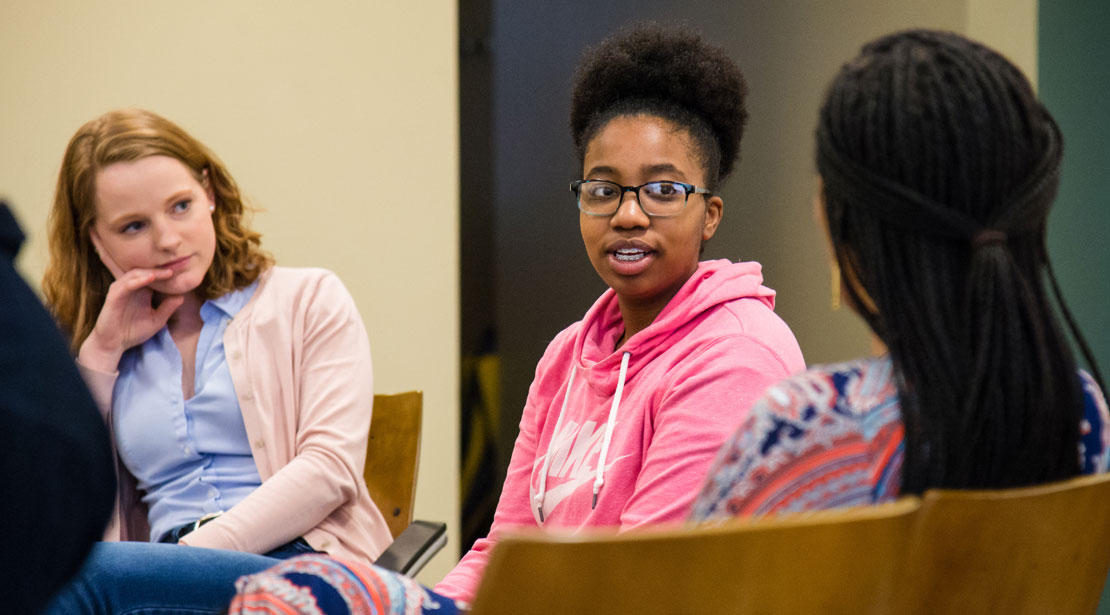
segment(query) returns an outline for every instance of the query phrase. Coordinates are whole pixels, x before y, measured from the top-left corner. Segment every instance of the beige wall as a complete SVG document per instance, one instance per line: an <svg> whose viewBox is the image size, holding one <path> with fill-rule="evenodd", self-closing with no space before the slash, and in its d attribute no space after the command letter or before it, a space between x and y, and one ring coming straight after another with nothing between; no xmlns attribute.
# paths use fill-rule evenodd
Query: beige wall
<svg viewBox="0 0 1110 615"><path fill-rule="evenodd" d="M988 44L1005 55L1025 73L1031 83L1035 86L1038 80L1037 61L1038 0L968 0L966 34Z"/></svg>
<svg viewBox="0 0 1110 615"><path fill-rule="evenodd" d="M416 509L421 517L449 522L451 545L426 569L426 580L437 580L454 562L457 521L458 352L456 2L442 1L408 3L325 0L315 2L202 0L184 3L120 0L111 2L5 0L0 7L0 196L9 198L29 238L19 265L36 287L45 263L44 224L61 155L69 137L81 123L113 107L148 107L177 122L220 154L251 201L265 210L254 219L267 247L283 265L326 267L337 272L354 295L369 329L375 362L375 389L380 393L422 388L426 393L423 455Z"/></svg>
<svg viewBox="0 0 1110 615"><path fill-rule="evenodd" d="M816 174L813 161L813 137L818 109L827 86L842 64L858 53L865 41L904 28L937 28L957 31L999 49L1035 80L1037 0L841 0L800 0L776 3L771 11L737 3L748 38L738 37L737 54L749 79L751 116L738 175L725 188L736 192L731 202L747 217L742 228L735 227L736 218L727 218L714 242L728 254L751 254L764 265L768 281L779 293L776 309L796 333L809 364L843 360L871 352L865 323L847 308L834 312L829 307L830 281L823 232L814 224L811 204Z"/></svg>
<svg viewBox="0 0 1110 615"><path fill-rule="evenodd" d="M903 1L877 0L847 0L840 2L809 0L778 3L772 11L743 8L747 38L739 39L738 57L748 78L750 119L738 174L725 188L736 213L743 212L743 225L735 225L713 240L725 239L724 246L762 263L768 283L778 292L776 311L795 331L808 365L852 359L871 352L869 330L861 319L847 307L832 311L827 239L814 218L813 200L817 176L814 161L814 137L819 109L828 86L843 64L858 54L863 43L888 33L912 27L963 31L966 18L966 0Z"/></svg>

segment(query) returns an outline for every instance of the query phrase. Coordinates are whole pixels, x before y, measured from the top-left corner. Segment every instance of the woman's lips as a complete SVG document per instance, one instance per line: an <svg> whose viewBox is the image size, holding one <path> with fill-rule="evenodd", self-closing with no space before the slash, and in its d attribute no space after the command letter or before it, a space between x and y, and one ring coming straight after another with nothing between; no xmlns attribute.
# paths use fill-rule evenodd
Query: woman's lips
<svg viewBox="0 0 1110 615"><path fill-rule="evenodd" d="M181 258L170 261L159 266L159 268L170 269L176 272L186 267L191 257L192 256L186 256Z"/></svg>
<svg viewBox="0 0 1110 615"><path fill-rule="evenodd" d="M639 274L649 267L655 258L656 252L643 247L636 246L619 248L608 251L608 260L611 268L620 275L630 276Z"/></svg>

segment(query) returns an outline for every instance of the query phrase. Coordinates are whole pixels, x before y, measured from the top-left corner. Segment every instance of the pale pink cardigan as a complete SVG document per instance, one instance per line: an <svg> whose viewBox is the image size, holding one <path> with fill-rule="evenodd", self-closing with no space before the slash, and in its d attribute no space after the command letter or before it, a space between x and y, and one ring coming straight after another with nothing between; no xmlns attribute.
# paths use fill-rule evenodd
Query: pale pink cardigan
<svg viewBox="0 0 1110 615"><path fill-rule="evenodd" d="M273 268L262 275L253 297L229 324L223 339L228 363L262 485L225 514L188 535L185 541L192 546L264 553L301 535L312 547L338 557L371 562L393 541L385 521L366 490L363 472L372 406L372 367L366 331L353 300L337 276L325 270ZM115 513L104 540L149 540L148 515L133 477L117 459L120 489ZM111 431L111 401L118 372L106 373L80 367Z"/></svg>

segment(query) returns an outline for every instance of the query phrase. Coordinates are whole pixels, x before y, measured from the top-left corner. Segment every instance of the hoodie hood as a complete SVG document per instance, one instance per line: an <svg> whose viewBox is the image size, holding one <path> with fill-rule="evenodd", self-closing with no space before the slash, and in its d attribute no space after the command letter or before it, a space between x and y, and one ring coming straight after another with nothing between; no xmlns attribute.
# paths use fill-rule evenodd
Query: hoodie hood
<svg viewBox="0 0 1110 615"><path fill-rule="evenodd" d="M696 270L648 327L629 338L618 352L613 348L624 329L617 296L612 289L606 290L585 315L574 343L575 366L580 375L598 394L612 395L617 387L623 353L630 353L626 378L633 378L639 369L667 347L669 338L695 326L703 316L717 306L738 299L749 298L761 301L769 308L774 309L775 291L764 286L760 263L753 262L735 263L723 259L701 262Z"/></svg>
<svg viewBox="0 0 1110 615"><path fill-rule="evenodd" d="M618 351L614 347L624 328L616 293L611 289L604 293L587 313L573 342L570 370L554 433L561 434L575 385L575 376L579 374L596 396L611 398L592 487L591 510L596 507L600 491L604 484L610 444L620 416L620 406L625 383L660 354L670 348L673 337L680 337L697 326L719 305L739 299L751 298L762 302L770 309L774 307L774 291L762 285L761 266L756 263L732 263L726 259L702 263L648 327L629 338ZM544 523L549 470L556 448L562 441L554 438L548 441L548 449L541 468L538 489L531 495L538 523Z"/></svg>

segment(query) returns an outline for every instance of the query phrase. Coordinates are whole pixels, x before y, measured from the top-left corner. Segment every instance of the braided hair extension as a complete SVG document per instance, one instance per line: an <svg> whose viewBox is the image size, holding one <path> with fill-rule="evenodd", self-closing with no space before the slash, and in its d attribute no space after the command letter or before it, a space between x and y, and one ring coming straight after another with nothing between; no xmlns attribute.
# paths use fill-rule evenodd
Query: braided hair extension
<svg viewBox="0 0 1110 615"><path fill-rule="evenodd" d="M1018 486L1063 478L1079 472L1077 446L1084 401L1075 359L1048 300L1042 276L1048 275L1059 306L1098 383L1105 388L1096 364L1060 294L1046 254L1046 220L1058 187L1063 142L1058 128L1019 70L995 51L953 33L911 29L866 44L858 58L843 67L829 89L819 118L817 155L832 243L850 296L862 315L889 348L896 371L906 433L902 490L914 494L931 487L974 488Z"/></svg>
<svg viewBox="0 0 1110 615"><path fill-rule="evenodd" d="M739 155L740 143L747 117L745 102L747 87L743 74L723 49L706 43L696 32L681 26L646 22L628 26L586 52L575 73L570 120L572 132L581 163L591 139L612 119L619 116L653 115L687 131L692 139L699 161L705 168L707 188L715 192L732 170Z"/></svg>

